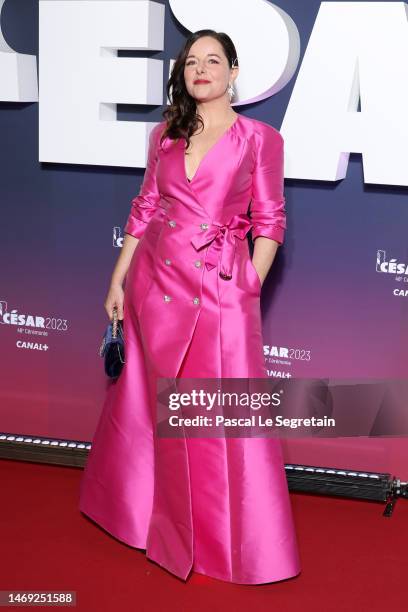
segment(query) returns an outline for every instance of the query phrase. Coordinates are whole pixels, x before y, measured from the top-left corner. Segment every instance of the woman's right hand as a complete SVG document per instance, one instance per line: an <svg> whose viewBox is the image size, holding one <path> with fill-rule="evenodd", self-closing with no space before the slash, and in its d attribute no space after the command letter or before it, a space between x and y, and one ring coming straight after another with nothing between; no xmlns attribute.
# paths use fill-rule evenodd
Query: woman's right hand
<svg viewBox="0 0 408 612"><path fill-rule="evenodd" d="M104 306L110 320L112 321L113 317L113 310L115 306L117 307L118 319L123 321L124 315L124 292L122 286L117 284L112 284L109 289L107 296L104 303Z"/></svg>

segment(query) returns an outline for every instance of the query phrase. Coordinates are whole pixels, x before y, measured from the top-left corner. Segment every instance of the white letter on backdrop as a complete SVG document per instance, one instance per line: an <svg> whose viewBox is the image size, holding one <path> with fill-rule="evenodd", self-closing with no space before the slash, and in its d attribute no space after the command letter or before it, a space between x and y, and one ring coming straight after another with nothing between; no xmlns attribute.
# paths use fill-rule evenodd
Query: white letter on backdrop
<svg viewBox="0 0 408 612"><path fill-rule="evenodd" d="M350 152L362 153L365 183L408 186L407 144L408 140L408 80L407 76L408 42L407 5L403 2L322 2L281 128L285 143L285 178L334 181L345 177ZM361 112L357 111L360 98Z"/></svg>
<svg viewBox="0 0 408 612"><path fill-rule="evenodd" d="M0 0L0 72L1 76L0 83L0 101L7 102L38 102L37 65L35 56L15 52L7 43L3 35L1 22L3 5L5 0Z"/></svg>
<svg viewBox="0 0 408 612"><path fill-rule="evenodd" d="M40 135L39 160L45 162L134 167L145 167L149 132L157 124L138 121L117 121L116 104L163 105L163 64L161 60L135 57L117 57L117 50L163 50L164 38L164 5L144 0L40 0Z"/></svg>

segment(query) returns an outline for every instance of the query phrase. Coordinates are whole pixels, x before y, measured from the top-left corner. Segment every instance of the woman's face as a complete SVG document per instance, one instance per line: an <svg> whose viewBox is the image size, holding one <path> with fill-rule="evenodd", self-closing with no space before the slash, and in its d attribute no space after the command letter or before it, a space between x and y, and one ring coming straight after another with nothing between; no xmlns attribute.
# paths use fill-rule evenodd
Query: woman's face
<svg viewBox="0 0 408 612"><path fill-rule="evenodd" d="M203 36L196 41L191 47L186 58L184 72L184 77L187 90L190 95L198 101L208 101L219 97L226 96L229 102L227 89L230 82L233 83L238 73L238 68L230 68L222 46L216 39L210 36Z"/></svg>

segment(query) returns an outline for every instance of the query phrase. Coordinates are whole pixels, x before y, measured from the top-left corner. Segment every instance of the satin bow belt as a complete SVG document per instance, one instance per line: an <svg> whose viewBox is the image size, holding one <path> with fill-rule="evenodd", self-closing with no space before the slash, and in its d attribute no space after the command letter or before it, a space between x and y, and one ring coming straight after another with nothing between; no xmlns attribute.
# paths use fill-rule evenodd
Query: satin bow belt
<svg viewBox="0 0 408 612"><path fill-rule="evenodd" d="M191 242L197 251L202 248L210 244L211 245L207 253L206 266L209 271L216 266L220 258L220 277L229 281L232 277L232 271L235 254L236 246L235 238L244 239L249 230L253 225L249 218L246 214L238 214L233 216L227 224L221 224L214 221L206 231L195 234L191 240Z"/></svg>

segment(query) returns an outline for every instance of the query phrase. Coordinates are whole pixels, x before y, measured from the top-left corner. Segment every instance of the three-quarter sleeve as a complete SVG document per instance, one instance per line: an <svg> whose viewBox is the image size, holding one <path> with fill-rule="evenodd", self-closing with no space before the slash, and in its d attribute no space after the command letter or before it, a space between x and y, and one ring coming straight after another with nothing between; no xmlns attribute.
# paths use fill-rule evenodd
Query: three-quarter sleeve
<svg viewBox="0 0 408 612"><path fill-rule="evenodd" d="M157 208L160 197L156 177L156 170L158 155L157 156L161 133L163 126L163 121L154 127L150 133L149 140L148 157L143 182L138 195L132 199L130 213L128 217L124 228L124 232L132 235L137 238L140 238L144 232L150 220Z"/></svg>
<svg viewBox="0 0 408 612"><path fill-rule="evenodd" d="M253 241L260 235L274 240L281 244L284 240L286 221L284 189L284 140L280 133L272 127L265 124L261 129L255 133L256 157L253 174L252 197L250 205L250 214L253 225L252 232Z"/></svg>

